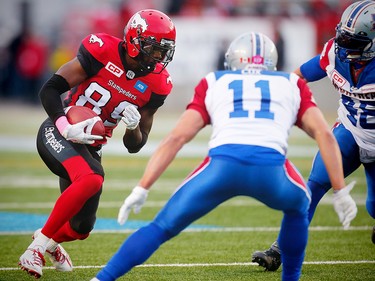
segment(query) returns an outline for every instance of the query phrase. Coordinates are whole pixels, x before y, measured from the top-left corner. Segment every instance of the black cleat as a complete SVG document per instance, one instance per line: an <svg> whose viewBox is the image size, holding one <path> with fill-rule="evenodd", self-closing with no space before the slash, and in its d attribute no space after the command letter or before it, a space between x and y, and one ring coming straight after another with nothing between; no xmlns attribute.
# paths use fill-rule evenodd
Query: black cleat
<svg viewBox="0 0 375 281"><path fill-rule="evenodd" d="M372 243L375 244L375 227L374 225L372 233L372 238L371 236L372 240Z"/></svg>
<svg viewBox="0 0 375 281"><path fill-rule="evenodd" d="M281 257L280 250L277 244L277 242L274 242L268 250L262 251L257 251L253 253L252 258L252 262L258 263L260 267L261 266L265 268L265 271L275 271L280 267L281 263ZM373 233L373 238L375 238L374 235Z"/></svg>

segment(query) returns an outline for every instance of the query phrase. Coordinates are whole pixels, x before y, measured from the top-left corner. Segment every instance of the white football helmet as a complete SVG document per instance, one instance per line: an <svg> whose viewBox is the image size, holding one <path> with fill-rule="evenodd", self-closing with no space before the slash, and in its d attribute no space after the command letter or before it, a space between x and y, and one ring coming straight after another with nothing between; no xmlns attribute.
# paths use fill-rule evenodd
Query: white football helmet
<svg viewBox="0 0 375 281"><path fill-rule="evenodd" d="M335 48L335 53L340 60L346 62L353 62L370 60L375 57L375 43L374 45L375 37L375 1L360 1L352 4L346 8L342 15L340 22L336 27Z"/></svg>
<svg viewBox="0 0 375 281"><path fill-rule="evenodd" d="M278 58L277 50L275 44L266 35L256 32L250 32L241 35L232 41L225 55L225 60L224 64L226 69L233 70L241 70L247 68L252 68L270 70L275 72Z"/></svg>

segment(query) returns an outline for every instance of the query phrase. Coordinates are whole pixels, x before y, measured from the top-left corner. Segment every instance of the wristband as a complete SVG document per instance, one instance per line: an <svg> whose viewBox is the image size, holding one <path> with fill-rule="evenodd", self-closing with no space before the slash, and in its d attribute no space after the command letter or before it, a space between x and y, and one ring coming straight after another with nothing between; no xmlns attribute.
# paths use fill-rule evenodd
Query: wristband
<svg viewBox="0 0 375 281"><path fill-rule="evenodd" d="M69 124L70 126L70 123L68 121L66 116L61 116L56 120L55 125L60 133L63 134L64 131Z"/></svg>

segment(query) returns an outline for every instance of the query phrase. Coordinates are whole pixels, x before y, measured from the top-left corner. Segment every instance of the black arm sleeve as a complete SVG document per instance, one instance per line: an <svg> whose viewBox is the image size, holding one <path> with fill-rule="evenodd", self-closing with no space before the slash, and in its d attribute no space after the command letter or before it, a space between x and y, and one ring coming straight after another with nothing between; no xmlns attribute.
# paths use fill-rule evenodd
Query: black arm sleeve
<svg viewBox="0 0 375 281"><path fill-rule="evenodd" d="M149 102L143 107L149 108L156 109L162 106L167 97L166 95L160 95L152 92Z"/></svg>
<svg viewBox="0 0 375 281"><path fill-rule="evenodd" d="M148 139L148 134L141 132L142 134L142 139L141 143L137 144L138 145L133 145L133 146L129 144L126 144L125 138L125 134L123 137L123 143L124 145L127 149L129 153L136 153L140 151L141 149L146 143Z"/></svg>
<svg viewBox="0 0 375 281"><path fill-rule="evenodd" d="M67 81L61 75L54 74L43 86L40 91L39 94L40 99L43 106L48 115L52 120L54 122L61 116L65 115L63 107L60 96L62 94L71 89Z"/></svg>

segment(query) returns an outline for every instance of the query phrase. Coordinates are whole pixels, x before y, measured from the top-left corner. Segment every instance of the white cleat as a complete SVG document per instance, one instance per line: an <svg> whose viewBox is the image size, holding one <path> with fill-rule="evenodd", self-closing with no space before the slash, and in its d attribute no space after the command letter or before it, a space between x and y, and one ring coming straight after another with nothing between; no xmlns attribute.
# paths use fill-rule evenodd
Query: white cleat
<svg viewBox="0 0 375 281"><path fill-rule="evenodd" d="M51 252L47 250L46 254L50 260L57 271L66 272L72 271L73 267L72 262L69 255L63 247L59 244L58 245L55 250L55 251ZM41 229L37 229L34 233L33 238L34 239L38 236L41 231Z"/></svg>
<svg viewBox="0 0 375 281"><path fill-rule="evenodd" d="M58 245L55 251L50 253L47 249L46 253L53 265L57 271L66 272L72 271L73 267L72 262L69 255L61 245Z"/></svg>
<svg viewBox="0 0 375 281"><path fill-rule="evenodd" d="M37 279L39 279L42 275L42 268L45 264L45 260L42 254L36 249L28 248L20 258L18 263L22 270L26 271L29 275L33 276Z"/></svg>

